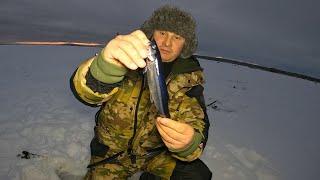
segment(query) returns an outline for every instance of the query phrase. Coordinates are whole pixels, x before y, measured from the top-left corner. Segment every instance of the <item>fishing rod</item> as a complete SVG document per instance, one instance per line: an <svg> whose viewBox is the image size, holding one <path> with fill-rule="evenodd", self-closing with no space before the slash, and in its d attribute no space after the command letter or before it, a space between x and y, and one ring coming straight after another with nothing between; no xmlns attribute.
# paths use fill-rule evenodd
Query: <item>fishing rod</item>
<svg viewBox="0 0 320 180"><path fill-rule="evenodd" d="M264 71L280 74L293 77L310 81L318 83L320 83L320 78L316 78L311 76L306 75L293 72L285 71L280 69L269 67L264 66L256 64L250 63L245 62L238 60L229 59L221 57L215 57L199 55L193 55L196 57L202 59L210 60L214 61L221 62L238 65L248 67L254 69L258 69Z"/></svg>
<svg viewBox="0 0 320 180"><path fill-rule="evenodd" d="M320 83L320 78L318 78L298 73L292 72L287 71L275 68L269 67L264 66L252 63L250 63L238 60L225 58L221 57L206 56L202 55L196 55L198 54L192 56L201 59L232 64L237 65L248 67L254 69L258 69L264 71L280 74L293 77L310 81L318 83ZM35 41L18 41L16 42L0 42L0 45L31 45L48 46L46 45L53 46L70 46L91 47L97 47L102 48L106 45L101 43L86 42L82 42L62 41L45 41L41 42Z"/></svg>

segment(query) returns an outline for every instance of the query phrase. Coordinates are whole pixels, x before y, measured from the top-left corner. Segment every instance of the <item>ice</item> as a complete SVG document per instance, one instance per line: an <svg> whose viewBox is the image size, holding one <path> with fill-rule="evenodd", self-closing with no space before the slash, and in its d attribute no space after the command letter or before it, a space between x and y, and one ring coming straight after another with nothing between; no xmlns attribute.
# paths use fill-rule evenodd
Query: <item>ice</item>
<svg viewBox="0 0 320 180"><path fill-rule="evenodd" d="M201 61L202 65L205 69L206 80L205 95L207 103L215 101L208 109L211 125L207 146L201 158L212 171L214 180L245 180L312 179L319 177L319 172L316 168L320 159L318 154L320 147L318 139L320 90L319 84L284 76L227 64ZM94 121L94 115L98 109L86 106L77 101L73 96L69 87L69 78L80 62L92 55L99 50L92 48L66 47L56 47L0 46L0 55L2 59L0 69L0 131L0 179L71 179L80 179L85 175L90 156L89 144L93 135ZM24 150L40 156L29 159L22 159L16 156ZM131 179L138 179L138 173ZM18 53L9 53L13 51Z"/></svg>

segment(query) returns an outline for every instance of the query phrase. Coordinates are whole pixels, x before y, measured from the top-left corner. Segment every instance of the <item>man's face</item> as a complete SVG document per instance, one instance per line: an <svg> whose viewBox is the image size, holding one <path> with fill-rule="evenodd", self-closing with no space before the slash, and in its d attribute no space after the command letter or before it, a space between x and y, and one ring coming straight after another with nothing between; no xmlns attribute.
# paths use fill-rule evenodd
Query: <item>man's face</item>
<svg viewBox="0 0 320 180"><path fill-rule="evenodd" d="M169 31L155 30L153 36L153 37L157 44L160 51L161 57L163 62L170 62L176 59L180 54L184 46L185 42L185 38L182 37L174 33Z"/></svg>

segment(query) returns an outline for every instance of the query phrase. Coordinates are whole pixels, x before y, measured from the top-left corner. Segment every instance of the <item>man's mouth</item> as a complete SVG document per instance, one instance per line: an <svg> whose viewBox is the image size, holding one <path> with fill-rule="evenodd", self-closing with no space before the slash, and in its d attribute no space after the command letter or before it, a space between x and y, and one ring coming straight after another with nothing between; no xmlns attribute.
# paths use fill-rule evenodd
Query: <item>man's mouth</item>
<svg viewBox="0 0 320 180"><path fill-rule="evenodd" d="M161 53L162 52L164 54L170 54L172 52L170 50L162 48L159 49Z"/></svg>

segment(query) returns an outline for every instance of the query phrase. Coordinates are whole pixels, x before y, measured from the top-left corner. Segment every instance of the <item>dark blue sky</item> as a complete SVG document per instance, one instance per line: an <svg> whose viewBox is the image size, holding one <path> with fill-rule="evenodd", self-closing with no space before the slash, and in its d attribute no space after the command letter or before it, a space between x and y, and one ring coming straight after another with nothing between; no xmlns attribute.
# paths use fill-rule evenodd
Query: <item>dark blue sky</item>
<svg viewBox="0 0 320 180"><path fill-rule="evenodd" d="M319 46L320 14L316 8L320 7L320 2L315 0L240 0L215 0L191 1L187 3L181 0L177 1L163 1L140 0L136 1L78 0L70 0L66 1L60 0L1 0L0 5L0 41L31 40L41 41L52 40L73 40L106 42L118 32L124 34L138 28L143 21L158 7L167 3L176 5L192 13L198 23L199 45L198 54L236 59L314 76L320 78L320 50Z"/></svg>

